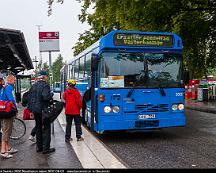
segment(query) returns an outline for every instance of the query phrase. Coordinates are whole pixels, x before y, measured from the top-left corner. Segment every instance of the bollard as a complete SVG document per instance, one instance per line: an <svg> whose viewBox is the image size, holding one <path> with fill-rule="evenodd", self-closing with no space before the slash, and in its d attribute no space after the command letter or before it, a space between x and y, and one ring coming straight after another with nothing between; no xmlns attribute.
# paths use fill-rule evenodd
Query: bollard
<svg viewBox="0 0 216 173"><path fill-rule="evenodd" d="M216 97L216 86L214 84L213 86L213 90L212 88L213 92L213 98L215 101Z"/></svg>
<svg viewBox="0 0 216 173"><path fill-rule="evenodd" d="M203 100L204 102L208 101L208 88L203 88Z"/></svg>
<svg viewBox="0 0 216 173"><path fill-rule="evenodd" d="M192 89L191 96L192 100L196 100L197 98L197 86L196 85L192 85Z"/></svg>
<svg viewBox="0 0 216 173"><path fill-rule="evenodd" d="M203 90L202 92L203 88L198 88L197 90L198 96L197 100L199 101L203 101Z"/></svg>

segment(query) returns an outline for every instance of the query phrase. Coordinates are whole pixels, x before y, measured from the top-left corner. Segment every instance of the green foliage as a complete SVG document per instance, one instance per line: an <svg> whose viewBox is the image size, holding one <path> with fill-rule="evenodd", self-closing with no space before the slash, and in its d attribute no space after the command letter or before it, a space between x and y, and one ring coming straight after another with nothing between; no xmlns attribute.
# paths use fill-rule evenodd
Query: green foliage
<svg viewBox="0 0 216 173"><path fill-rule="evenodd" d="M74 48L74 54L76 55L90 45L90 42L93 42L113 29L137 30L146 31L162 31L175 32L182 38L183 42L184 50L183 54L185 66L189 69L192 77L200 77L206 74L209 67L214 67L216 59L216 14L216 2L213 0L182 0L178 1L166 0L111 0L107 1L103 0L99 0L95 1L91 0L82 0L83 5L79 19L82 22L88 22L91 26L91 34L86 34L88 31L83 34L81 34L78 42ZM87 10L91 5L94 5L95 11L93 14L88 14Z"/></svg>
<svg viewBox="0 0 216 173"><path fill-rule="evenodd" d="M47 0L48 6L48 15L49 17L52 13L52 5L54 1L55 0ZM64 2L64 0L56 0L57 3L59 3L63 4Z"/></svg>
<svg viewBox="0 0 216 173"><path fill-rule="evenodd" d="M86 31L82 34L80 34L79 40L73 48L74 50L74 55L76 55L96 41L96 40L114 29L132 30L151 31L160 31L175 32L182 38L184 49L183 53L184 63L186 67L190 72L192 77L196 78L208 74L208 68L215 68L216 56L216 0L181 0L177 1L171 0L97 0L76 0L83 4L82 5L81 13L78 17L81 22L87 22L91 27L90 31ZM93 6L95 10L93 14L88 14L88 9ZM53 2L55 0L48 0Z"/></svg>
<svg viewBox="0 0 216 173"><path fill-rule="evenodd" d="M55 82L59 82L60 80L60 70L63 66L64 65L63 58L60 53L57 58L53 63L52 67L53 77L53 84Z"/></svg>

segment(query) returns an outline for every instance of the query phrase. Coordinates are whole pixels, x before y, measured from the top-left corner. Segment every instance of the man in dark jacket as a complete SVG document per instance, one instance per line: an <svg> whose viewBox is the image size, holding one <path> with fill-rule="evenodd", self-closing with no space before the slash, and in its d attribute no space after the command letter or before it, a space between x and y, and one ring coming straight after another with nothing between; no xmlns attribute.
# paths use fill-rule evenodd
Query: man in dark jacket
<svg viewBox="0 0 216 173"><path fill-rule="evenodd" d="M55 148L50 148L51 136L51 124L49 123L43 124L43 120L42 113L43 109L44 109L49 106L50 102L52 99L53 94L51 92L49 84L47 83L48 79L48 77L46 71L41 71L39 74L41 75L37 78L40 79L34 84L32 86L30 90L30 97L31 99L29 101L29 108L33 114L35 118L36 124L36 138L37 152L43 152L43 154L45 154L56 151L55 150Z"/></svg>

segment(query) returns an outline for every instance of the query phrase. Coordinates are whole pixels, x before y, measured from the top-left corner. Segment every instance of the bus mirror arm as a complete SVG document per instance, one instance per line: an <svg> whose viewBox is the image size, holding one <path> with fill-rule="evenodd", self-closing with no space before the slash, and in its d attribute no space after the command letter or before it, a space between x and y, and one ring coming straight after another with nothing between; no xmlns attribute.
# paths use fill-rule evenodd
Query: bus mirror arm
<svg viewBox="0 0 216 173"><path fill-rule="evenodd" d="M97 71L98 65L97 55L93 53L91 59L91 67L92 71Z"/></svg>

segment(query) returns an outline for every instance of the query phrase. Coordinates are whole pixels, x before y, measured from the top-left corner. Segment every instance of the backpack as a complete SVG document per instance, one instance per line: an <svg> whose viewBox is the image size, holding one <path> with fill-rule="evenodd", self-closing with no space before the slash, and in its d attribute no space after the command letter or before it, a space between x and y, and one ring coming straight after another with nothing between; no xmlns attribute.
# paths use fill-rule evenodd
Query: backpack
<svg viewBox="0 0 216 173"><path fill-rule="evenodd" d="M17 111L16 107L12 101L4 100L0 100L0 119L10 118L16 115ZM3 95L4 91L5 88L2 88L1 96Z"/></svg>
<svg viewBox="0 0 216 173"><path fill-rule="evenodd" d="M23 107L26 107L28 104L30 91L28 91L24 93L22 98L22 102L21 103Z"/></svg>

